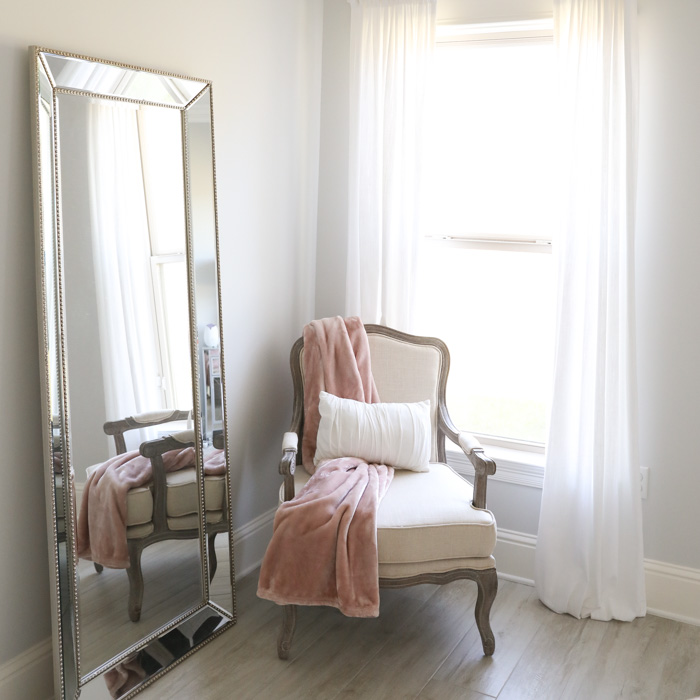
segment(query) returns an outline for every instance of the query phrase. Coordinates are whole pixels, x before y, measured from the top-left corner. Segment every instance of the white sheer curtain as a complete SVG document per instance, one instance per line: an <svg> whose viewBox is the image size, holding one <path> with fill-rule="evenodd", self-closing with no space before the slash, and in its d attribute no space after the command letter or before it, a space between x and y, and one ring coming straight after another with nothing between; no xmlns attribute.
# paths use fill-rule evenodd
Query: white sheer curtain
<svg viewBox="0 0 700 700"><path fill-rule="evenodd" d="M366 322L378 322L410 330L414 294L419 230L419 187L421 135L429 61L435 41L436 0L350 0L351 12L350 147L346 313L359 316Z"/></svg>
<svg viewBox="0 0 700 700"><path fill-rule="evenodd" d="M563 180L563 211L559 251L558 321L554 394L536 558L536 587L541 600L554 611L603 620L630 620L646 613L643 567L639 465L637 445L634 284L634 236L637 134L636 0L554 0L555 35L560 71Z"/></svg>
<svg viewBox="0 0 700 700"><path fill-rule="evenodd" d="M93 262L96 282L100 348L107 420L117 420L133 414L163 408L157 345L157 330L154 310L150 263L150 248L136 114L136 108L126 104L96 102L90 106L88 123L90 208L92 223Z"/></svg>

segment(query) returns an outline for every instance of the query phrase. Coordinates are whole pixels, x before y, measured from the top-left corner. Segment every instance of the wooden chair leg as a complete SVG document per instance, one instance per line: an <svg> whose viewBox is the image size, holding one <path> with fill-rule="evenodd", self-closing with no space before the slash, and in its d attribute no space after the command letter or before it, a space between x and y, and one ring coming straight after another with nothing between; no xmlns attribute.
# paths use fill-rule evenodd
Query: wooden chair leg
<svg viewBox="0 0 700 700"><path fill-rule="evenodd" d="M130 561L130 566L127 570L129 585L128 614L132 622L137 622L140 618L143 599L144 587L143 577L141 567L141 557L142 549L137 545L135 546L130 543L129 547Z"/></svg>
<svg viewBox="0 0 700 700"><path fill-rule="evenodd" d="M100 564L95 562L94 565L95 570L98 574L102 572L104 567Z"/></svg>
<svg viewBox="0 0 700 700"><path fill-rule="evenodd" d="M295 628L296 625L297 605L285 605L283 608L283 623L279 634L277 643L278 657L284 660L288 659Z"/></svg>
<svg viewBox="0 0 700 700"><path fill-rule="evenodd" d="M478 588L478 592L475 613L476 623L481 637L484 654L488 656L492 655L495 650L495 638L490 625L490 611L496 596L498 585L497 573L495 569L490 569L478 573L475 578Z"/></svg>
<svg viewBox="0 0 700 700"><path fill-rule="evenodd" d="M208 548L209 570L210 571L209 578L210 583L213 579L217 569L217 557L215 547L215 543L216 533L209 533L208 540Z"/></svg>

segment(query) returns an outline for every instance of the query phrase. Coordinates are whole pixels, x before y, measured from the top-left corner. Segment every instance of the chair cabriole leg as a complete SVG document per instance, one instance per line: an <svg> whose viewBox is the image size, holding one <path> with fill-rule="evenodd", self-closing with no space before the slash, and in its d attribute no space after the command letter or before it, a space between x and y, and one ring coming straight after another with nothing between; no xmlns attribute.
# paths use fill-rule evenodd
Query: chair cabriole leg
<svg viewBox="0 0 700 700"><path fill-rule="evenodd" d="M130 545L129 549L130 559L130 566L127 571L129 582L129 592L128 609L129 617L132 622L137 622L140 618L143 599L144 587L143 577L141 567L141 554L142 550L136 545Z"/></svg>
<svg viewBox="0 0 700 700"><path fill-rule="evenodd" d="M277 643L278 657L284 660L288 659L296 623L297 605L285 605L283 608L283 623L279 634Z"/></svg>
<svg viewBox="0 0 700 700"><path fill-rule="evenodd" d="M495 638L490 625L490 610L495 599L498 587L498 583L497 574L495 568L477 573L475 579L477 584L478 590L477 600L475 610L475 616L477 627L481 637L484 654L488 656L492 655L495 650Z"/></svg>
<svg viewBox="0 0 700 700"><path fill-rule="evenodd" d="M209 581L211 582L215 575L217 568L217 557L215 548L215 544L216 532L214 532L209 534L208 539L208 547L209 569Z"/></svg>

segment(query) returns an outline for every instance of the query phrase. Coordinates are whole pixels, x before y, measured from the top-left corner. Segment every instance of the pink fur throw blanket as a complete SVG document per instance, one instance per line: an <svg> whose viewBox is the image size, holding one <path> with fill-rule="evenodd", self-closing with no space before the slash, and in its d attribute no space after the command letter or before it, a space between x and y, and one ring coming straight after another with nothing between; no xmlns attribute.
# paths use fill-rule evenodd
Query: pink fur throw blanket
<svg viewBox="0 0 700 700"><path fill-rule="evenodd" d="M322 390L339 397L372 403L378 402L379 398L372 374L369 345L363 322L357 317L334 317L313 321L306 325L303 332L304 342L303 368L304 372L304 431L302 439L302 464L311 475L315 470L313 460L316 449L316 441L320 419L319 408L319 395Z"/></svg>
<svg viewBox="0 0 700 700"><path fill-rule="evenodd" d="M148 484L152 477L152 467L150 459L140 455L138 451L130 451L118 455L99 465L89 476L82 495L77 531L77 542L78 556L112 568L128 568L130 564L127 543L127 494L130 489ZM165 470L169 472L195 466L195 452L193 446L164 453L162 457ZM204 457L204 474L223 474L226 469L224 450L211 450Z"/></svg>
<svg viewBox="0 0 700 700"><path fill-rule="evenodd" d="M377 617L379 609L378 560L376 526L376 515L379 504L393 478L394 470L384 465L370 465L352 456L321 462L313 474L313 461L319 420L318 405L320 391L325 390L345 398L375 402L379 400L371 373L369 347L364 327L358 318L343 319L338 317L313 322L304 328L304 373L305 415L302 454L304 465L313 475L295 498L280 505L275 516L273 535L262 564L257 595L279 604L324 605L335 607L349 617Z"/></svg>
<svg viewBox="0 0 700 700"><path fill-rule="evenodd" d="M109 670L104 675L104 679L111 698L118 698L133 689L146 679L147 673L140 660L140 653L137 653Z"/></svg>

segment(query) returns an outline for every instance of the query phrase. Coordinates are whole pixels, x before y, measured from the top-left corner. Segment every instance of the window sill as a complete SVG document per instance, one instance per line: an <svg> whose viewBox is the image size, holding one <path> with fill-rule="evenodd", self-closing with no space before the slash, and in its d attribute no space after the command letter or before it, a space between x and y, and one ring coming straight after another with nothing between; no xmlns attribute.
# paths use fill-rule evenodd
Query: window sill
<svg viewBox="0 0 700 700"><path fill-rule="evenodd" d="M541 489L543 485L545 458L544 454L497 446L483 445L485 454L496 462L496 473L488 479ZM468 477L474 477L474 470L467 456L459 449L446 446L447 462L459 473Z"/></svg>

